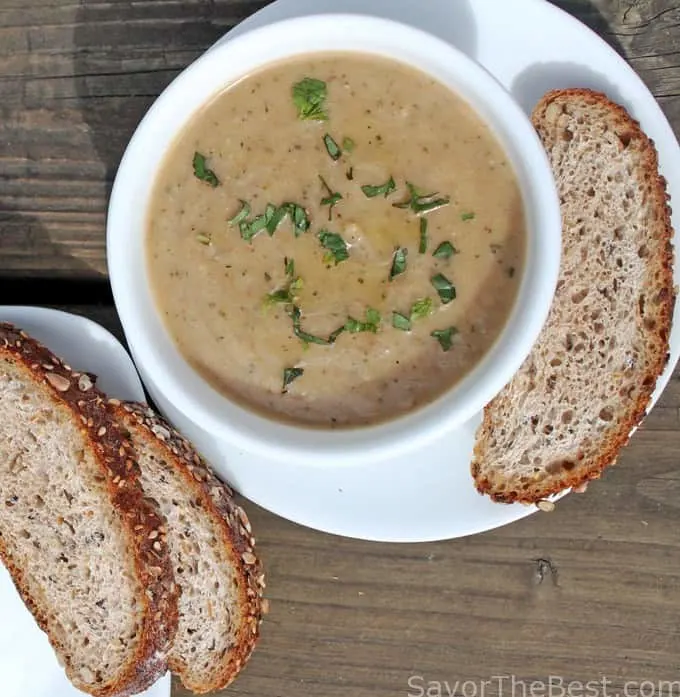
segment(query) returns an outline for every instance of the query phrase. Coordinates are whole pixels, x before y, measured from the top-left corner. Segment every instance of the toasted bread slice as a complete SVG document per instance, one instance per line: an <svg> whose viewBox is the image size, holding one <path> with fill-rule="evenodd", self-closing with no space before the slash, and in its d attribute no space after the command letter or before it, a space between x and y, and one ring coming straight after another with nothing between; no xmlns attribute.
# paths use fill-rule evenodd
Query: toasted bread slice
<svg viewBox="0 0 680 697"><path fill-rule="evenodd" d="M177 628L177 593L166 548L156 549L150 536L164 525L156 506L144 498L132 449L101 393L94 387L91 375L76 373L38 343L9 324L0 324L0 558L6 565L19 592L50 641L71 682L80 690L98 696L128 695L143 691L167 670L167 654Z"/></svg>
<svg viewBox="0 0 680 697"><path fill-rule="evenodd" d="M548 92L534 109L533 122L546 149L557 181L563 224L562 262L557 290L546 325L532 351L514 378L487 407L477 437L471 471L478 490L498 501L532 503L600 476L603 469L613 461L645 414L657 380L667 362L670 327L674 304L672 231L664 179L659 175L656 147L624 109L602 94L580 88Z"/></svg>
<svg viewBox="0 0 680 697"><path fill-rule="evenodd" d="M254 540L246 513L233 501L231 489L218 480L188 442L145 405L124 403L116 408L117 417L131 437L142 472L142 483L147 494L157 501L167 521L167 529L162 538L169 548L176 580L181 589L178 633L169 657L169 665L188 689L196 693L212 692L227 686L241 670L255 646L266 601L262 600L264 577L260 563L254 553Z"/></svg>

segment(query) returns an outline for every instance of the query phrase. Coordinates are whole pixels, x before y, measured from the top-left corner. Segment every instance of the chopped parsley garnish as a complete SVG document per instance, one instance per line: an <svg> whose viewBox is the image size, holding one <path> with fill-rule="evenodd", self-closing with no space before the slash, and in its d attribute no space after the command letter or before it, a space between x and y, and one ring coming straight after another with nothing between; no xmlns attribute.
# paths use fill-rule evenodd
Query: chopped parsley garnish
<svg viewBox="0 0 680 697"><path fill-rule="evenodd" d="M281 289L278 289L266 295L264 301L264 307L270 307L279 304L285 303L286 304L292 303L294 299L289 287Z"/></svg>
<svg viewBox="0 0 680 697"><path fill-rule="evenodd" d="M449 259L453 255L458 253L458 251L449 241L443 241L435 250L432 256L436 258L443 259Z"/></svg>
<svg viewBox="0 0 680 697"><path fill-rule="evenodd" d="M428 240L428 222L426 218L420 218L420 228L419 251L420 254L424 254L427 252Z"/></svg>
<svg viewBox="0 0 680 697"><path fill-rule="evenodd" d="M472 220L476 217L474 212L466 212L461 214L461 220L463 221L467 221Z"/></svg>
<svg viewBox="0 0 680 697"><path fill-rule="evenodd" d="M297 298L296 292L303 288L304 284L303 279L295 276L295 266L294 259L284 258L284 266L286 275L289 279L287 285L283 288L278 289L266 295L264 301L264 306L267 307L282 303L289 304L296 302Z"/></svg>
<svg viewBox="0 0 680 697"><path fill-rule="evenodd" d="M300 377L304 374L304 369L297 367L287 368L283 369L282 394L287 393L287 387L295 380Z"/></svg>
<svg viewBox="0 0 680 697"><path fill-rule="evenodd" d="M298 237L309 229L310 223L304 208L298 204L288 202L290 203L284 203L283 206L290 217L293 224L295 237Z"/></svg>
<svg viewBox="0 0 680 697"><path fill-rule="evenodd" d="M452 283L442 274L437 274L431 278L431 283L437 292L443 304L447 304L456 298L456 290Z"/></svg>
<svg viewBox="0 0 680 697"><path fill-rule="evenodd" d="M450 203L450 197L446 196L437 198L438 192L429 193L425 194L421 192L411 183L407 182L407 187L409 191L409 198L402 202L393 204L394 208L409 209L418 215L429 213Z"/></svg>
<svg viewBox="0 0 680 697"><path fill-rule="evenodd" d="M410 310L409 317L397 311L393 311L392 323L393 327L402 331L410 331L413 321L425 318L431 314L433 310L433 303L431 298L427 297L418 300L413 303Z"/></svg>
<svg viewBox="0 0 680 697"><path fill-rule="evenodd" d="M242 221L239 226L241 236L244 240L249 241L253 239L258 233L267 228L267 220L265 214L263 214L256 217L251 221Z"/></svg>
<svg viewBox="0 0 680 697"><path fill-rule="evenodd" d="M392 326L397 329L403 331L411 331L411 320L404 315L398 312L394 311L392 315Z"/></svg>
<svg viewBox="0 0 680 697"><path fill-rule="evenodd" d="M303 288L304 284L302 278L298 277L290 280L290 282L283 288L278 289L266 295L264 301L264 307L270 307L279 304L290 304L296 302L297 298L297 292Z"/></svg>
<svg viewBox="0 0 680 697"><path fill-rule="evenodd" d="M332 332L328 337L328 340L329 344L333 344L336 340L345 330L345 325L342 325L337 329Z"/></svg>
<svg viewBox="0 0 680 697"><path fill-rule="evenodd" d="M349 137L344 137L342 143L342 147L345 152L350 153L354 150L356 145L353 139Z"/></svg>
<svg viewBox="0 0 680 697"><path fill-rule="evenodd" d="M296 337L297 337L306 344L330 345L334 343L338 336L344 331L344 327L336 330L327 338L317 336L304 331L301 327L301 313L300 308L296 305L292 305L286 310L293 323L293 331Z"/></svg>
<svg viewBox="0 0 680 697"><path fill-rule="evenodd" d="M271 237L288 213L292 220L295 213L294 208L297 204L284 204L278 207L273 204L268 203L263 214L257 216L251 220L247 220L251 214L251 207L246 201L240 200L241 209L228 221L230 225L238 225L241 236L244 240L249 241L262 230L266 230ZM301 209L302 214L306 220L304 209Z"/></svg>
<svg viewBox="0 0 680 697"><path fill-rule="evenodd" d="M435 330L430 334L433 338L437 339L443 351L447 352L453 347L453 336L459 332L455 327L448 327L447 329Z"/></svg>
<svg viewBox="0 0 680 697"><path fill-rule="evenodd" d="M341 149L331 135L325 134L323 138L324 144L327 151L332 160L337 161L341 157L342 153Z"/></svg>
<svg viewBox="0 0 680 697"><path fill-rule="evenodd" d="M209 234L203 233L199 233L196 237L197 241L203 245L207 246L211 244L211 237Z"/></svg>
<svg viewBox="0 0 680 697"><path fill-rule="evenodd" d="M336 265L341 262L349 258L349 254L348 247L341 235L325 230L320 230L317 236L323 248L327 250L327 254L324 255L324 262L334 261Z"/></svg>
<svg viewBox="0 0 680 697"><path fill-rule="evenodd" d="M294 84L292 90L293 101L298 111L299 118L305 120L317 120L324 121L328 119L328 115L325 109L325 102L327 94L326 83L318 79L306 77L302 80Z"/></svg>
<svg viewBox="0 0 680 697"><path fill-rule="evenodd" d="M237 225L246 220L250 216L251 212L251 208L249 204L244 200L240 200L241 208L234 217L231 218L228 222L232 225Z"/></svg>
<svg viewBox="0 0 680 697"><path fill-rule="evenodd" d="M324 197L321 201L321 205L329 205L329 222L332 218L332 209L339 201L343 199L343 196L338 192L336 192L327 197Z"/></svg>
<svg viewBox="0 0 680 697"><path fill-rule="evenodd" d="M414 302L411 308L410 315L410 320L420 319L424 319L432 313L433 309L433 302L431 298L427 297L418 300Z"/></svg>
<svg viewBox="0 0 680 697"><path fill-rule="evenodd" d="M377 333L381 320L381 315L378 310L369 307L365 313L365 321L362 322L351 317L348 318L344 326L345 330L351 333L370 332Z"/></svg>
<svg viewBox="0 0 680 697"><path fill-rule="evenodd" d="M366 197L371 198L382 195L386 198L397 189L393 177L390 177L388 181L380 185L364 185L360 187Z"/></svg>
<svg viewBox="0 0 680 697"><path fill-rule="evenodd" d="M214 188L218 186L220 182L214 171L206 166L206 157L202 154L198 152L195 152L193 158L193 170L195 177L202 181L204 181Z"/></svg>
<svg viewBox="0 0 680 697"><path fill-rule="evenodd" d="M269 202L266 206L264 214L265 216L265 220L268 222L272 217L278 208Z"/></svg>
<svg viewBox="0 0 680 697"><path fill-rule="evenodd" d="M405 272L407 264L407 258L408 250L405 248L397 248L394 253L392 258L392 262L389 275L389 281L393 280L396 276Z"/></svg>
<svg viewBox="0 0 680 697"><path fill-rule="evenodd" d="M319 175L319 178L328 195L320 200L321 205L329 205L328 221L332 220L332 211L334 206L344 198L339 192L334 192L327 183L323 176Z"/></svg>
<svg viewBox="0 0 680 697"><path fill-rule="evenodd" d="M265 212L266 229L269 236L273 236L280 223L281 223L288 213L287 209L283 206L276 207L269 203Z"/></svg>

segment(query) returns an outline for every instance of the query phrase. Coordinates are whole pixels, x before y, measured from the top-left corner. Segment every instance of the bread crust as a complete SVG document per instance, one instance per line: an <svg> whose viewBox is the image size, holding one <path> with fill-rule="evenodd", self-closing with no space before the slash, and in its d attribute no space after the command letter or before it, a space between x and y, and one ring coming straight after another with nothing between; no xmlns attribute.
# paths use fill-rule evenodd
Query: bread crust
<svg viewBox="0 0 680 697"><path fill-rule="evenodd" d="M197 684L190 680L188 666L170 653L169 668L177 674L186 688L199 695L223 689L234 680L251 655L259 637L259 628L269 603L262 597L265 586L262 564L255 552L255 542L249 520L244 510L234 502L232 490L217 477L188 441L147 405L130 402L119 403L114 401L115 413L122 424L142 438L153 448L161 448L167 460L182 479L188 490L202 502L203 509L213 520L222 532L222 544L229 552L232 563L242 581L239 588L239 603L243 621L238 629L236 641L221 661L221 665L212 681Z"/></svg>
<svg viewBox="0 0 680 697"><path fill-rule="evenodd" d="M139 642L127 665L114 680L99 685L82 683L64 658L64 647L51 635L46 610L36 598L32 597L21 568L13 561L11 552L0 536L0 558L8 569L20 595L59 656L69 678L78 689L98 697L124 697L144 691L167 671L167 654L176 633L178 621L178 593L167 548L156 551L148 533L163 527L165 522L154 502L145 498L139 480L140 473L131 444L122 431L106 398L94 385L95 376L74 371L45 347L11 324L0 322L0 358L8 359L48 394L55 405L68 408L103 475L113 508L119 513L140 585L144 591L138 601L142 610L142 624Z"/></svg>
<svg viewBox="0 0 680 697"><path fill-rule="evenodd" d="M602 444L597 456L577 463L573 469L546 478L527 488L517 486L504 490L496 489L496 482L485 474L482 464L486 459L486 445L495 430L501 426L497 409L504 393L495 398L485 409L482 423L477 435L471 468L476 488L497 502L533 504L569 488L575 488L600 477L607 466L614 464L621 449L629 441L632 431L639 425L646 414L658 378L664 370L669 358L669 338L675 302L673 275L674 254L672 240L671 210L665 180L659 173L658 155L653 142L623 107L613 102L603 93L581 88L552 90L543 96L533 111L532 121L547 149L551 144L543 127L549 107L554 104L579 102L585 106L598 107L607 111L608 119L618 134L623 134L629 143L634 143L643 156L640 166L643 181L650 185L653 198L651 205L656 215L654 230L660 252L645 265L645 286L659 289L658 302L654 307L655 331L648 334L652 344L648 348L649 369L642 379L642 388L636 398L627 406L625 414ZM485 462L486 469L493 466Z"/></svg>

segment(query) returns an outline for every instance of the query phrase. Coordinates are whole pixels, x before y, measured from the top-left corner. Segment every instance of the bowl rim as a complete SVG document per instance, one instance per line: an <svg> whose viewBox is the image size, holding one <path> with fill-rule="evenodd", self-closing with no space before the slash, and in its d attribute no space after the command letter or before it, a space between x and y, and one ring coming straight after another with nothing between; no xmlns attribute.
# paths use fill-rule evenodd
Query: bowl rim
<svg viewBox="0 0 680 697"><path fill-rule="evenodd" d="M144 378L181 410L187 418L212 434L255 454L296 457L308 462L358 463L367 459L374 461L413 450L464 424L501 390L524 361L548 316L558 276L561 247L561 220L555 183L545 151L526 114L496 78L459 49L430 34L400 22L371 16L338 13L306 16L283 20L250 30L230 40L211 46L168 85L144 116L126 148L113 185L107 216L107 258L114 299L133 358ZM477 364L462 380L431 402L389 421L352 429L327 429L286 423L251 410L215 390L181 357L164 325L160 345L142 314L149 316L149 301L140 310L139 295L131 290L135 283L148 287L147 273L135 279L125 238L140 226L130 224L134 189L140 185L137 167L156 131L164 127L194 82L206 79L216 85L199 102L182 107L189 112L172 131L156 164L161 162L178 133L211 98L248 73L289 57L324 52L352 51L385 56L440 79L442 70L448 75L447 86L471 104L499 138L497 127L510 125L520 133L509 141L519 146L509 154L507 141L500 144L513 160L524 203L527 232L527 247L523 276L511 314L496 341ZM265 42L293 36L280 56L259 59ZM348 36L346 48L310 48L310 36L328 38ZM249 68L234 67L223 80L214 76L214 70L244 56L251 61ZM461 72L466 75L468 94L448 83L461 79ZM146 186L146 204L156 176L157 166ZM163 325L151 297L151 313ZM480 111L479 99L486 104L486 112ZM517 161L525 165L517 172ZM527 197L535 207L528 208Z"/></svg>

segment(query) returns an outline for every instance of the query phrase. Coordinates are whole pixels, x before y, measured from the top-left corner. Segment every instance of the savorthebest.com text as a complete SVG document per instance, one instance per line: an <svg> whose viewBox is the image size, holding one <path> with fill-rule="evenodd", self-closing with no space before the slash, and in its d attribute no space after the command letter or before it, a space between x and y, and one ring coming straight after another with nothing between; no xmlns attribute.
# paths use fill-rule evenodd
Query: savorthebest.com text
<svg viewBox="0 0 680 697"><path fill-rule="evenodd" d="M562 676L551 675L543 679L526 679L513 675L494 675L482 680L459 679L455 680L438 680L415 674L408 677L406 697L680 697L680 680L613 680L605 676L585 681L568 679Z"/></svg>

